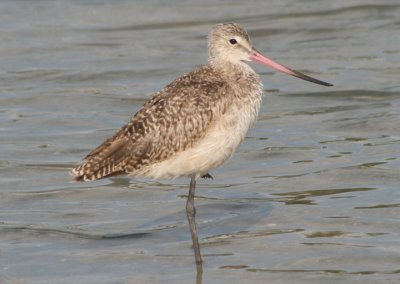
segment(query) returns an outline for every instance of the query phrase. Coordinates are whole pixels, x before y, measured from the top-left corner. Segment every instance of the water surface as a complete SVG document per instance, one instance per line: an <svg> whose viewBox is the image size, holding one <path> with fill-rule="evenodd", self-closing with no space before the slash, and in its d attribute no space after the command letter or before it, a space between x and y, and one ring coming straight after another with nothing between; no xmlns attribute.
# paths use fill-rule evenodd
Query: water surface
<svg viewBox="0 0 400 284"><path fill-rule="evenodd" d="M159 181L115 178L89 183L71 183L68 171L86 154L126 122L153 93L175 78L205 62L207 57L205 36L216 22L236 21L247 28L257 49L287 65L334 84L333 88L325 88L256 66L265 84L265 96L259 119L234 157L222 167L212 172L215 180L200 180L197 192L197 219L204 263L203 283L398 283L400 278L399 168L400 136L400 49L399 22L400 4L396 1L284 1L185 1L145 1L5 1L1 2L0 33L0 210L0 283L195 283L195 269L190 237L184 210L189 180Z"/></svg>

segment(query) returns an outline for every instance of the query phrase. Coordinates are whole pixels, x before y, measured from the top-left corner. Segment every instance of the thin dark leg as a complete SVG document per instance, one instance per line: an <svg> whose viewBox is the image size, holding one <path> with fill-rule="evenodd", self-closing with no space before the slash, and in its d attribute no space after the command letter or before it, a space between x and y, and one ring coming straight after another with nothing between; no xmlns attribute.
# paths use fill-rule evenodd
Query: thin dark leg
<svg viewBox="0 0 400 284"><path fill-rule="evenodd" d="M195 218L196 212L194 204L194 200L195 192L196 181L195 177L192 177L191 180L190 185L186 207L187 218L189 223L190 230L192 238L193 247L195 255L195 258L197 266L197 270L199 273L199 268L201 268L202 273L202 267L201 267L202 261L202 259L200 251L200 247L198 239Z"/></svg>

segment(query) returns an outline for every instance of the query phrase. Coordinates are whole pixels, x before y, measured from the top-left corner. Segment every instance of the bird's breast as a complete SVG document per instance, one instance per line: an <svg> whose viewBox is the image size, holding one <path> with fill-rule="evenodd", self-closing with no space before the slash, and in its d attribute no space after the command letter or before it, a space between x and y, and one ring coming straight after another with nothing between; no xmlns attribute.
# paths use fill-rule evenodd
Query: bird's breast
<svg viewBox="0 0 400 284"><path fill-rule="evenodd" d="M223 113L219 114L206 130L206 132L202 139L189 148L160 163L153 165L145 170L144 175L153 178L174 178L182 176L189 176L193 175L198 176L206 174L210 170L216 168L226 161L234 152L244 139L249 128L256 118L261 105L262 91L261 85L249 93L240 92L226 98L231 100L229 108Z"/></svg>

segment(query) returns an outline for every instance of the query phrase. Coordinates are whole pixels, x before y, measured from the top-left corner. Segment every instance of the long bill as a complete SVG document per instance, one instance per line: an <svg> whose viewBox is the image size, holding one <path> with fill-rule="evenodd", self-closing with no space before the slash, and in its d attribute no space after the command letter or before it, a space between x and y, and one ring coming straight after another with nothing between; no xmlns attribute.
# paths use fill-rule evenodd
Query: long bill
<svg viewBox="0 0 400 284"><path fill-rule="evenodd" d="M277 62L270 59L263 55L255 49L253 47L252 52L252 53L249 58L249 59L255 62L257 62L282 72L299 78L317 84L325 86L333 86L333 84L328 83L311 77L283 65Z"/></svg>

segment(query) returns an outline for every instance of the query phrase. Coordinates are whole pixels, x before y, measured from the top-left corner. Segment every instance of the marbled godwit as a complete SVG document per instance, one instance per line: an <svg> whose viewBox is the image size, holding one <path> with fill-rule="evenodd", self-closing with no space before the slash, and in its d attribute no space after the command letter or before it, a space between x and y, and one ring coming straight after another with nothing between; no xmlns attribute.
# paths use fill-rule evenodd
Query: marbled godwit
<svg viewBox="0 0 400 284"><path fill-rule="evenodd" d="M209 176L208 171L219 166L231 156L243 140L249 127L256 119L261 103L263 90L260 78L246 62L255 61L285 73L320 85L331 86L331 84L315 79L268 59L252 47L248 34L240 25L232 23L216 25L209 34L208 39L209 63L175 80L153 96L133 117L125 126L86 156L79 166L71 170L76 181L89 181L121 174L155 178L174 178L182 176L191 177L186 209L197 263L202 263L196 230L194 200L196 180L201 176Z"/></svg>

